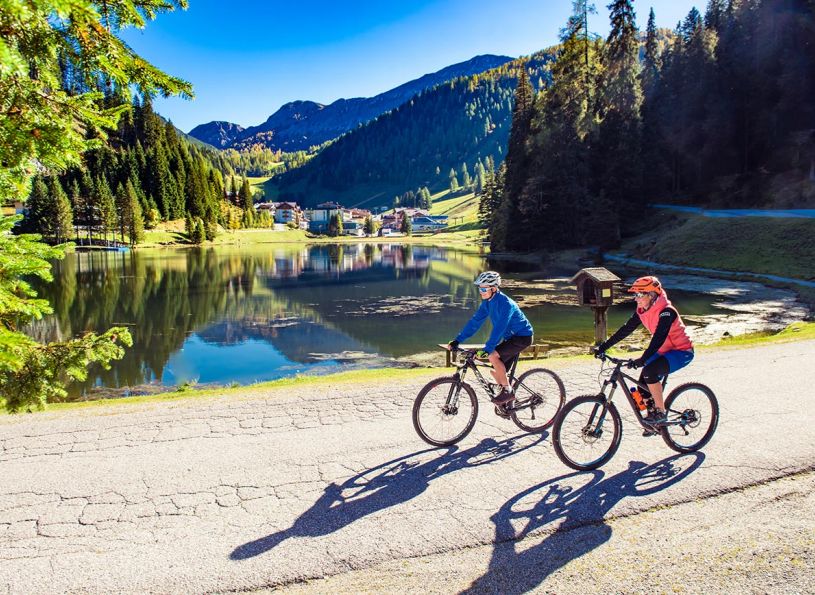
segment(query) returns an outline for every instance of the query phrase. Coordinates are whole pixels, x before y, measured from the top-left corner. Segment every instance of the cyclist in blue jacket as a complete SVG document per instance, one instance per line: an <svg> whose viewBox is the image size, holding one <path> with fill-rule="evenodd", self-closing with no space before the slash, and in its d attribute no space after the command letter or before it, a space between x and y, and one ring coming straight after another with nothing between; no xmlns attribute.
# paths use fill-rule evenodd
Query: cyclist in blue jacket
<svg viewBox="0 0 815 595"><path fill-rule="evenodd" d="M492 331L483 349L476 354L481 359L488 359L494 368L491 373L503 390L491 400L497 405L504 406L511 402L515 397L506 375L507 366L527 347L533 343L533 327L515 302L500 291L501 277L497 272L487 271L480 274L474 282L478 287L482 301L477 311L454 340L449 343L451 349L456 350L459 344L476 333L488 316L492 324Z"/></svg>

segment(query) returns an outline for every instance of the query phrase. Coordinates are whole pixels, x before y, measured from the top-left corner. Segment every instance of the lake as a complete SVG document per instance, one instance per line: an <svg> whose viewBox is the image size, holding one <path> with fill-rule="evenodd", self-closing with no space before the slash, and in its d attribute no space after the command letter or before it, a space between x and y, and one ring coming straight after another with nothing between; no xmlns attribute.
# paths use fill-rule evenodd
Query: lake
<svg viewBox="0 0 815 595"><path fill-rule="evenodd" d="M477 249L362 243L331 245L262 244L244 247L146 249L128 252L77 252L54 264L54 282L36 284L37 291L53 305L55 314L30 325L25 331L41 341L66 339L86 331L102 331L112 326L128 326L135 343L110 371L96 369L87 383L71 387L71 398L87 397L104 387L106 394L139 394L189 383L208 385L247 384L301 374L316 374L352 369L444 361L436 345L452 340L480 302L472 279L487 267L504 273L507 293L518 300L535 328L536 336L559 346L589 345L593 337L593 312L576 306L575 290L566 281L575 271L542 271L528 264L503 261L489 263ZM723 315L721 300L708 292L674 292L670 294L686 318ZM610 309L610 331L631 316L631 303ZM486 328L472 342L486 340Z"/></svg>

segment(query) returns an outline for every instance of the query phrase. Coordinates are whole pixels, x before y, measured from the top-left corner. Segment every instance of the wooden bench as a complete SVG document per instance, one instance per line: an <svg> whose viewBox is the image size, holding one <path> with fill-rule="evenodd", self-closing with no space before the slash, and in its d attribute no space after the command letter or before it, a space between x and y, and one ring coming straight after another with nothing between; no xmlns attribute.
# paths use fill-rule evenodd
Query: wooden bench
<svg viewBox="0 0 815 595"><path fill-rule="evenodd" d="M547 344L537 343L531 345L523 350L518 357L522 360L538 359L546 356L549 349ZM446 367L452 367L454 362L456 362L458 354L449 350L447 344L438 344L446 353ZM484 344L460 344L458 349L475 350L482 349Z"/></svg>

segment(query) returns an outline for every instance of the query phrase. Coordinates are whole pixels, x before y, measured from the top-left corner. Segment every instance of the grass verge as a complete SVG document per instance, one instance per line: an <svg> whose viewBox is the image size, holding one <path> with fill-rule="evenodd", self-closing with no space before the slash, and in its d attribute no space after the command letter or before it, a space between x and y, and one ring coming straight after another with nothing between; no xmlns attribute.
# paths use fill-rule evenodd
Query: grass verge
<svg viewBox="0 0 815 595"><path fill-rule="evenodd" d="M794 341L815 339L815 322L795 322L779 332L766 331L725 338L712 345L704 346L708 349L712 349L731 346L736 347L744 347L762 344L790 342Z"/></svg>
<svg viewBox="0 0 815 595"><path fill-rule="evenodd" d="M673 218L657 232L640 236L624 247L640 258L668 264L693 266L737 272L768 274L815 281L815 220L805 219L779 219L752 217L719 219L700 216L678 216Z"/></svg>

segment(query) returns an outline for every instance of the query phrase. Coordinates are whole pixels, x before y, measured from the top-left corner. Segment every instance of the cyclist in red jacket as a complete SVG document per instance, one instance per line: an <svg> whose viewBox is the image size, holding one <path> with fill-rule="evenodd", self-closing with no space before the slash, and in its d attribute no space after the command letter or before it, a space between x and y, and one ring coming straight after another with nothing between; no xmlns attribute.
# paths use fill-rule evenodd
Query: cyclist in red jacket
<svg viewBox="0 0 815 595"><path fill-rule="evenodd" d="M595 348L598 353L602 353L629 335L642 324L653 334L651 341L645 352L633 362L635 367L643 367L639 382L646 383L654 402L656 413L643 420L655 426L663 424L666 418L661 380L669 373L675 372L689 364L694 356L693 344L686 331L686 327L677 311L670 301L658 278L653 276L646 276L637 279L628 291L635 294L637 308L631 318L606 341Z"/></svg>

